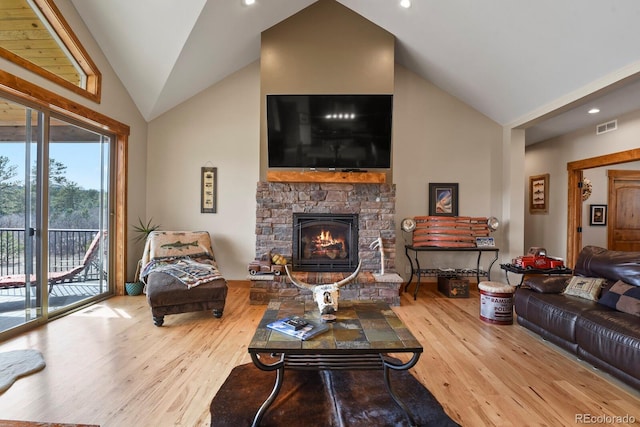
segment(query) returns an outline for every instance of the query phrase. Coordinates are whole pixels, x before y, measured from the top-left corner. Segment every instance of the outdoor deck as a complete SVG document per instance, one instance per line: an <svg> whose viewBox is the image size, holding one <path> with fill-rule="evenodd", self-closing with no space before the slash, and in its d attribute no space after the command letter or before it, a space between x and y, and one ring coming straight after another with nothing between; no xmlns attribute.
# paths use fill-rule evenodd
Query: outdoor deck
<svg viewBox="0 0 640 427"><path fill-rule="evenodd" d="M100 289L100 282L96 280L91 280L84 282L79 282L56 284L49 295L49 311L59 308L71 305L79 301L93 297L105 292ZM14 288L0 288L0 331L9 329L24 323L30 319L26 319L25 300L26 287L16 287Z"/></svg>
<svg viewBox="0 0 640 427"><path fill-rule="evenodd" d="M49 312L71 306L79 301L91 298L107 292L106 274L103 265L106 261L106 233L99 234L99 229L50 229L48 235L48 260L49 270L46 290L49 294ZM36 306L36 285L26 285L26 277L35 282L36 277L33 273L36 268L35 257L33 253L36 243L34 235L29 233L23 228L0 228L0 332L34 319L35 310L25 310L27 286L30 291L30 306ZM26 260L31 260L31 265L27 265Z"/></svg>

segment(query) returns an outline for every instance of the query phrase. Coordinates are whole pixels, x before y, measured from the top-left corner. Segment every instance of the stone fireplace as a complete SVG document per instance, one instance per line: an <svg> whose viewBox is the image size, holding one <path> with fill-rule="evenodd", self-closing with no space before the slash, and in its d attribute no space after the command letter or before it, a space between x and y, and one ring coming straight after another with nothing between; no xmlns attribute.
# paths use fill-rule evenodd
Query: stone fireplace
<svg viewBox="0 0 640 427"><path fill-rule="evenodd" d="M293 213L292 255L291 262L293 271L347 272L354 272L358 263L358 214Z"/></svg>
<svg viewBox="0 0 640 427"><path fill-rule="evenodd" d="M399 305L399 290L402 279L395 272L396 245L395 224L395 185L371 183L326 183L258 182L256 194L257 207L256 214L256 257L260 257L269 252L282 254L290 260L294 259L294 248L293 235L302 231L294 227L294 218L316 217L324 225L335 226L326 222L329 214L336 215L342 222L346 216L352 219L354 226L351 230L353 242L342 248L353 252L348 266L342 265L340 271L327 266L293 266L294 275L306 283L332 283L345 277L355 270L358 261L363 261L358 279L341 289L341 298L383 300L393 305ZM278 276L250 277L252 281L250 300L251 304L265 304L271 299L311 299L311 292L302 292L290 283L286 275ZM385 276L376 276L380 269L380 255L378 249L369 246L380 237L383 241L385 256ZM335 245L327 258L340 258L339 245ZM313 260L326 255L326 251L312 256ZM301 249L299 243L295 251Z"/></svg>

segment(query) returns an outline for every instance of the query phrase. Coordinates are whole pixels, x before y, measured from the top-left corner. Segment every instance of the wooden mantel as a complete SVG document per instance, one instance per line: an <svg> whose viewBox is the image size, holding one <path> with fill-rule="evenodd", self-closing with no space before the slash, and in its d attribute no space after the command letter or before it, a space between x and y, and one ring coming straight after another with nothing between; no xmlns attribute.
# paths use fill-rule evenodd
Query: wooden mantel
<svg viewBox="0 0 640 427"><path fill-rule="evenodd" d="M386 182L386 174L383 172L340 172L318 171L267 171L267 182L285 182L316 183L371 183L382 184Z"/></svg>

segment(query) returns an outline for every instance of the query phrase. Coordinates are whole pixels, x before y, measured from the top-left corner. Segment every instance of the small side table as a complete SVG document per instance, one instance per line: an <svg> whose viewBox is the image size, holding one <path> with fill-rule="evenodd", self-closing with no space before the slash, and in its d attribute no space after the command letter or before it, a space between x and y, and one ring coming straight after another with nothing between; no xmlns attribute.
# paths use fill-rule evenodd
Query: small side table
<svg viewBox="0 0 640 427"><path fill-rule="evenodd" d="M422 276L427 276L436 277L443 276L447 277L462 276L475 276L478 284L482 276L491 281L491 268L498 258L499 248L495 247L445 247L423 246L405 245L405 254L410 263L411 273L409 278L403 290L406 292L415 274L417 279L414 291L414 300L416 300ZM426 269L421 267L417 254L428 252L429 253L442 252L468 252L477 253L476 267L473 269L450 269L446 272L437 268ZM483 252L494 252L494 257L490 262L486 270L482 269L480 264ZM413 252L413 259L410 255L409 252Z"/></svg>

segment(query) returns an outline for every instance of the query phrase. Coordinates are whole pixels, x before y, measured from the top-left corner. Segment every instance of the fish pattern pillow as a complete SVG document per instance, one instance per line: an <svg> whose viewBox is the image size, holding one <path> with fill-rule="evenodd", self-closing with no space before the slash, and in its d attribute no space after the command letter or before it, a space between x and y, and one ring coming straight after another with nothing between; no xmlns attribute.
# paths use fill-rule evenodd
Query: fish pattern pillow
<svg viewBox="0 0 640 427"><path fill-rule="evenodd" d="M211 241L209 233L205 231L154 231L149 236L146 242L141 265L142 270L151 260L183 257L187 256L192 258L203 257L214 259L214 254L211 245Z"/></svg>

